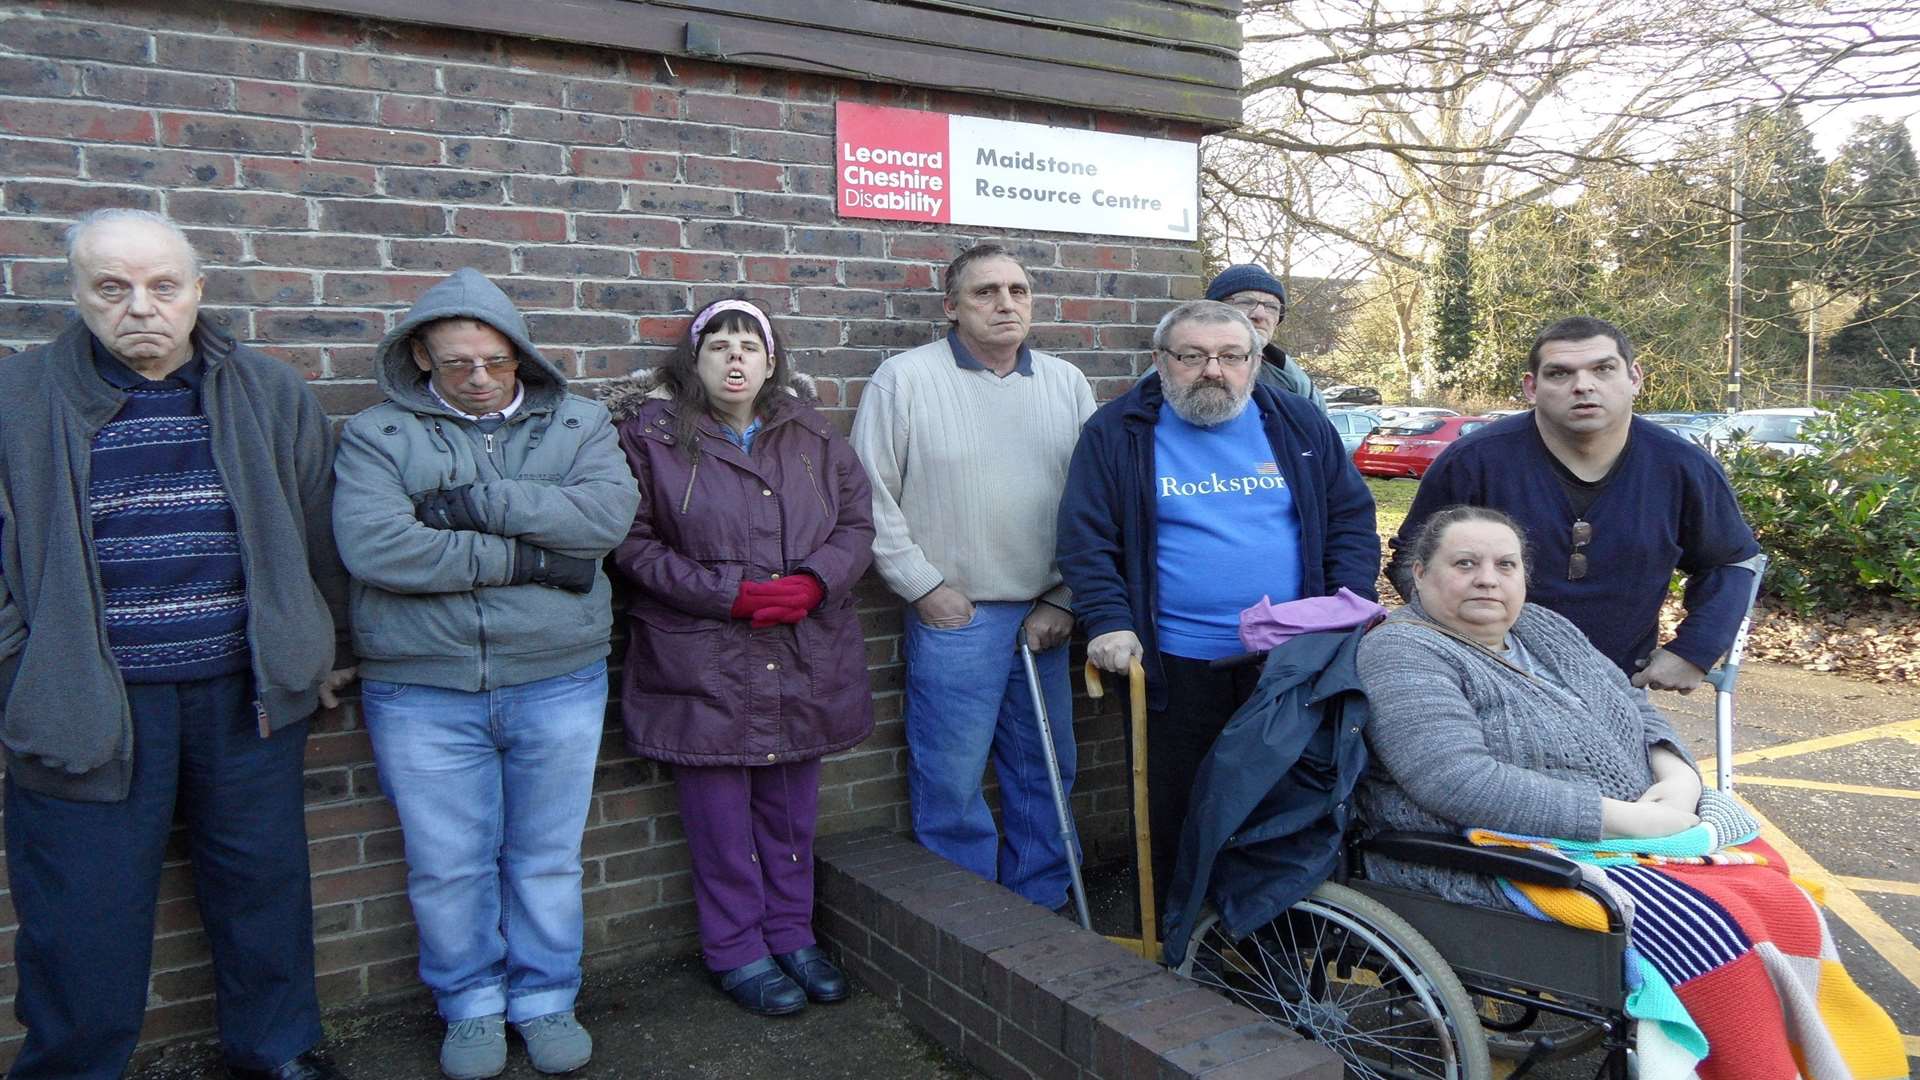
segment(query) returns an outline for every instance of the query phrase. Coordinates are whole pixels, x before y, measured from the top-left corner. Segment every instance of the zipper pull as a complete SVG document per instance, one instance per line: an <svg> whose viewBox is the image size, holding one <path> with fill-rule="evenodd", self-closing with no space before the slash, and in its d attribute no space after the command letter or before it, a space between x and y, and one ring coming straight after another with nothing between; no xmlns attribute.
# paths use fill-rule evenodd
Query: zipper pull
<svg viewBox="0 0 1920 1080"><path fill-rule="evenodd" d="M255 699L252 704L256 715L259 736L263 739L270 737L271 731L268 714L263 704L259 699Z"/></svg>
<svg viewBox="0 0 1920 1080"><path fill-rule="evenodd" d="M495 435L491 432L484 433L485 443L485 451L490 457L494 452Z"/></svg>

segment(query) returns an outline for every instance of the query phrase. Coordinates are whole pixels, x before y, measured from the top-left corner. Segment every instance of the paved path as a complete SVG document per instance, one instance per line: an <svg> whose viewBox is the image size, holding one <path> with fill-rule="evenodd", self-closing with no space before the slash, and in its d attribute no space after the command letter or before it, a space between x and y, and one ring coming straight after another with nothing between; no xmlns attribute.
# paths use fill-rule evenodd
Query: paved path
<svg viewBox="0 0 1920 1080"><path fill-rule="evenodd" d="M596 1039L594 1061L569 1076L583 1080L961 1080L979 1075L911 1027L900 1012L859 988L847 1003L810 1007L797 1016L767 1019L750 1016L721 997L710 985L696 958L680 957L596 968L588 973L579 1014ZM444 1028L424 999L416 1004L328 1016L329 1051L354 1080L441 1080L436 1054ZM217 1080L224 1077L211 1047L180 1047L178 1053L137 1073L132 1080ZM510 1037L510 1064L502 1080L538 1080L517 1039Z"/></svg>

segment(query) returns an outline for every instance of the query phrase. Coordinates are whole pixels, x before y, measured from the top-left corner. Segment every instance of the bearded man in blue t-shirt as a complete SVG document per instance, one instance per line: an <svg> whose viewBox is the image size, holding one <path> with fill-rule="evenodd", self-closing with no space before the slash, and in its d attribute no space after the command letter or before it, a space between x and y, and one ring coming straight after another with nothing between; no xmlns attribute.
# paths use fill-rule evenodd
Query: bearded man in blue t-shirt
<svg viewBox="0 0 1920 1080"><path fill-rule="evenodd" d="M1259 680L1258 665L1213 672L1210 661L1245 651L1238 637L1240 612L1267 597L1276 603L1333 594L1342 587L1372 600L1381 556L1372 498L1327 419L1307 398L1260 383L1260 338L1245 314L1225 304L1201 299L1168 312L1154 332L1154 371L1088 420L1073 456L1060 511L1056 559L1089 640L1088 660L1105 670L1124 671L1137 658L1147 670L1149 812L1156 882L1168 882L1190 787L1206 751Z"/></svg>

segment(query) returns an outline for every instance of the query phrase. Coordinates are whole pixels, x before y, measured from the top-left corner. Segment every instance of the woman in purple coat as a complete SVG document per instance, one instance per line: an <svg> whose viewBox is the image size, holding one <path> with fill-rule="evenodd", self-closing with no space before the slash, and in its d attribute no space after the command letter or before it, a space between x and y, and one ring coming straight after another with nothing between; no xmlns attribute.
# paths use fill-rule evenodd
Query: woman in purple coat
<svg viewBox="0 0 1920 1080"><path fill-rule="evenodd" d="M629 537L612 553L618 570L632 584L622 702L627 746L638 755L672 764L689 851L703 957L723 990L751 1012L777 1016L848 995L847 981L817 945L812 931L813 845L822 757L862 742L873 725L863 637L851 590L870 564L873 535L869 481L847 442L810 403L811 384L790 369L766 315L745 300L721 300L702 310L664 368L642 373L608 399L642 496Z"/></svg>

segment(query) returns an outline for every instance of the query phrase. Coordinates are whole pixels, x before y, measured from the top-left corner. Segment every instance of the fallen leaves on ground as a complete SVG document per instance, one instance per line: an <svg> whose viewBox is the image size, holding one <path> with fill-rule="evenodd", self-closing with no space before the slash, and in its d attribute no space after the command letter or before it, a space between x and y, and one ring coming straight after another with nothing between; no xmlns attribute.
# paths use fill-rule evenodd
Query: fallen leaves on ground
<svg viewBox="0 0 1920 1080"><path fill-rule="evenodd" d="M1860 604L1848 612L1801 616L1764 597L1757 606L1744 658L1798 666L1809 671L1830 672L1861 680L1888 683L1920 683L1920 607L1891 599L1878 599ZM1669 599L1662 613L1662 638L1670 636L1682 613L1677 599Z"/></svg>

